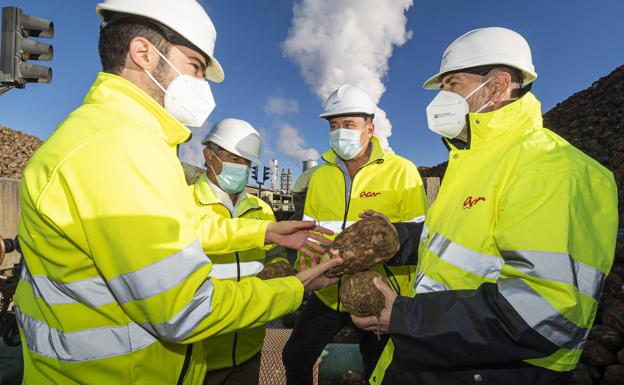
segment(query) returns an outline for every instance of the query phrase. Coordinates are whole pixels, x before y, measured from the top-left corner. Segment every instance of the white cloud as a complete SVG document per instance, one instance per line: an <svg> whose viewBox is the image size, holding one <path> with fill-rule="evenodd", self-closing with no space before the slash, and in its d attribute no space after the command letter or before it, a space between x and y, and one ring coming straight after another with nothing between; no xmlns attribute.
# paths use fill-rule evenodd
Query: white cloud
<svg viewBox="0 0 624 385"><path fill-rule="evenodd" d="M377 104L386 90L382 80L388 73L388 65L394 46L401 46L411 38L411 32L406 30L407 19L405 13L413 4L413 0L302 0L294 5L294 16L288 38L283 43L283 52L299 65L304 79L322 101L341 85L347 83L357 86L367 91ZM387 145L387 138L391 135L392 125L383 110L378 109L375 121L376 133Z"/></svg>
<svg viewBox="0 0 624 385"><path fill-rule="evenodd" d="M271 141L272 137L271 132L262 127L256 127L261 136L262 140L262 145L261 158L264 164L269 165L271 160L276 158L276 154L271 145Z"/></svg>
<svg viewBox="0 0 624 385"><path fill-rule="evenodd" d="M201 144L201 142L209 132L212 125L208 122L200 128L192 128L192 139L188 142L181 144L179 150L179 157L181 161L196 166L204 168L205 159L204 161L203 151L205 146Z"/></svg>
<svg viewBox="0 0 624 385"><path fill-rule="evenodd" d="M316 160L320 158L319 152L317 150L308 147L304 139L301 135L298 129L288 124L285 124L280 127L277 143L278 150L283 154L289 158L300 163L305 160Z"/></svg>
<svg viewBox="0 0 624 385"><path fill-rule="evenodd" d="M265 105L264 110L267 115L273 117L280 117L286 115L299 113L299 105L297 100L286 98L279 96L271 96Z"/></svg>

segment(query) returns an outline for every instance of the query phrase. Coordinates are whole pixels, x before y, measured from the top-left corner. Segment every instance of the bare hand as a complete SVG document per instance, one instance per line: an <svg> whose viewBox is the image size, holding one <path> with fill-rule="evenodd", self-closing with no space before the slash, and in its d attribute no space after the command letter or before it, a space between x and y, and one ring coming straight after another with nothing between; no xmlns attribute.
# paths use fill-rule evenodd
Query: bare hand
<svg viewBox="0 0 624 385"><path fill-rule="evenodd" d="M385 220L388 224L392 225L392 224L388 217L382 213L369 209L368 209L358 215L361 219L372 217L379 217Z"/></svg>
<svg viewBox="0 0 624 385"><path fill-rule="evenodd" d="M322 289L338 282L339 278L329 278L324 275L325 272L332 268L342 264L343 260L340 258L335 258L319 264L314 263L313 261L312 266L304 269L305 264L302 265L302 270L295 276L302 282L305 291L312 291Z"/></svg>
<svg viewBox="0 0 624 385"><path fill-rule="evenodd" d="M316 255L312 250L321 253L325 252L327 246L331 245L332 241L320 235L312 233L312 231L323 234L332 235L333 231L317 225L314 221L284 221L269 223L266 230L265 243L273 243L288 248L298 250L307 255L314 261L316 261Z"/></svg>
<svg viewBox="0 0 624 385"><path fill-rule="evenodd" d="M378 316L359 317L351 315L352 320L357 327L364 330L372 332L376 332L378 331L383 334L387 334L389 329L389 324L393 306L396 299L397 295L384 281L375 277L373 281L375 285L384 296L385 300L385 306L378 318Z"/></svg>

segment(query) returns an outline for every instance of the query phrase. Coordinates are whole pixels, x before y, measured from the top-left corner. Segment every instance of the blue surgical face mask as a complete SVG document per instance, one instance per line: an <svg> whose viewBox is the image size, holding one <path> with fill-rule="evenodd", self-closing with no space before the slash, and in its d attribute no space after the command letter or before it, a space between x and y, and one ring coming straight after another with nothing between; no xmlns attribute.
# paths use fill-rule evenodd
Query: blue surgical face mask
<svg viewBox="0 0 624 385"><path fill-rule="evenodd" d="M332 148L337 154L341 158L345 160L350 160L360 153L360 152L364 146L361 142L361 131L357 129L350 129L340 128L330 132L330 143Z"/></svg>
<svg viewBox="0 0 624 385"><path fill-rule="evenodd" d="M228 194L236 194L242 192L247 184L249 176L250 169L248 166L229 162L223 162L219 157L215 155L215 159L216 157L222 165L222 171L218 176L211 165L210 167L216 176L216 179L221 189Z"/></svg>

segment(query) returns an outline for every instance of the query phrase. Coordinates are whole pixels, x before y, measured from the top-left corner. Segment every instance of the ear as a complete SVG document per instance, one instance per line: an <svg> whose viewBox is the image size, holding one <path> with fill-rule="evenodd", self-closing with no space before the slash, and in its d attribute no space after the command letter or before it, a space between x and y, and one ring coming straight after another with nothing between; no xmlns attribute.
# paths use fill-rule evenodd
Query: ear
<svg viewBox="0 0 624 385"><path fill-rule="evenodd" d="M367 127L368 133L370 136L371 138L374 135L375 131L375 126L373 122L373 119L371 119L368 123Z"/></svg>
<svg viewBox="0 0 624 385"><path fill-rule="evenodd" d="M492 79L491 83L493 88L491 102L495 104L506 101L511 98L511 87L512 79L510 74L504 71L497 71L497 72Z"/></svg>
<svg viewBox="0 0 624 385"><path fill-rule="evenodd" d="M145 37L137 36L131 40L128 53L128 59L135 65L141 69L147 70L151 72L157 67L160 57L149 41Z"/></svg>
<svg viewBox="0 0 624 385"><path fill-rule="evenodd" d="M210 163L210 162L212 159L214 153L207 147L205 147L203 151L203 153L206 164Z"/></svg>

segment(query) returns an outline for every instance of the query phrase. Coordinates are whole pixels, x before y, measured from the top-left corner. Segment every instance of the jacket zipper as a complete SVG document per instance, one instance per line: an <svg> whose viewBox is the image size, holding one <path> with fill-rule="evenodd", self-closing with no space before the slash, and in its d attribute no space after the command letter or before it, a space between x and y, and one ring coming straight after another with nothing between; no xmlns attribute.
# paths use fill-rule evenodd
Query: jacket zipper
<svg viewBox="0 0 624 385"><path fill-rule="evenodd" d="M237 367L236 357L236 353L238 334L237 332L234 332L234 338L232 348L232 363L233 367ZM237 282L240 282L241 277L240 264L240 257L238 252L235 252L237 269ZM255 210L257 210L260 208L254 208L246 211L238 215L238 217L242 217L242 215ZM232 218L232 215L229 216Z"/></svg>
<svg viewBox="0 0 624 385"><path fill-rule="evenodd" d="M238 333L236 332L235 331L232 349L232 361L233 367L236 367L237 363L236 362L236 353L237 341ZM234 254L236 255L237 273L237 282L240 282L240 262L239 253L237 252Z"/></svg>
<svg viewBox="0 0 624 385"><path fill-rule="evenodd" d="M179 378L177 382L177 385L182 385L184 381L184 378L188 371L190 366L190 362L192 353L192 343L187 346L185 357L182 368Z"/></svg>
<svg viewBox="0 0 624 385"><path fill-rule="evenodd" d="M373 162L368 163L359 169L354 173L353 177L352 179L348 173L348 168L345 172L339 165L338 167L343 174L345 185L345 189L346 191L347 182L346 178L348 177L351 179L351 183L349 187L349 191L347 195L345 195L345 210L343 218L343 222L341 228L342 232L345 230L350 206L350 199L355 179L355 178L360 171L366 167L374 163L378 164L383 163L383 159L378 159ZM340 311L340 298L339 294L341 286L341 278L338 282L338 287L337 302L336 311ZM345 166L346 169L346 163Z"/></svg>
<svg viewBox="0 0 624 385"><path fill-rule="evenodd" d="M232 346L232 364L234 367L237 365L236 360L236 352L238 333L234 331L234 338ZM237 282L240 282L241 277L240 266L240 257L238 252L235 252L237 269ZM262 209L256 206L256 208L252 208L242 213L241 213L236 217L240 218L245 214L249 212ZM232 213L223 203L218 203L223 207L230 213L230 219L234 219ZM182 385L182 376L177 385ZM183 374L189 369L186 368Z"/></svg>

